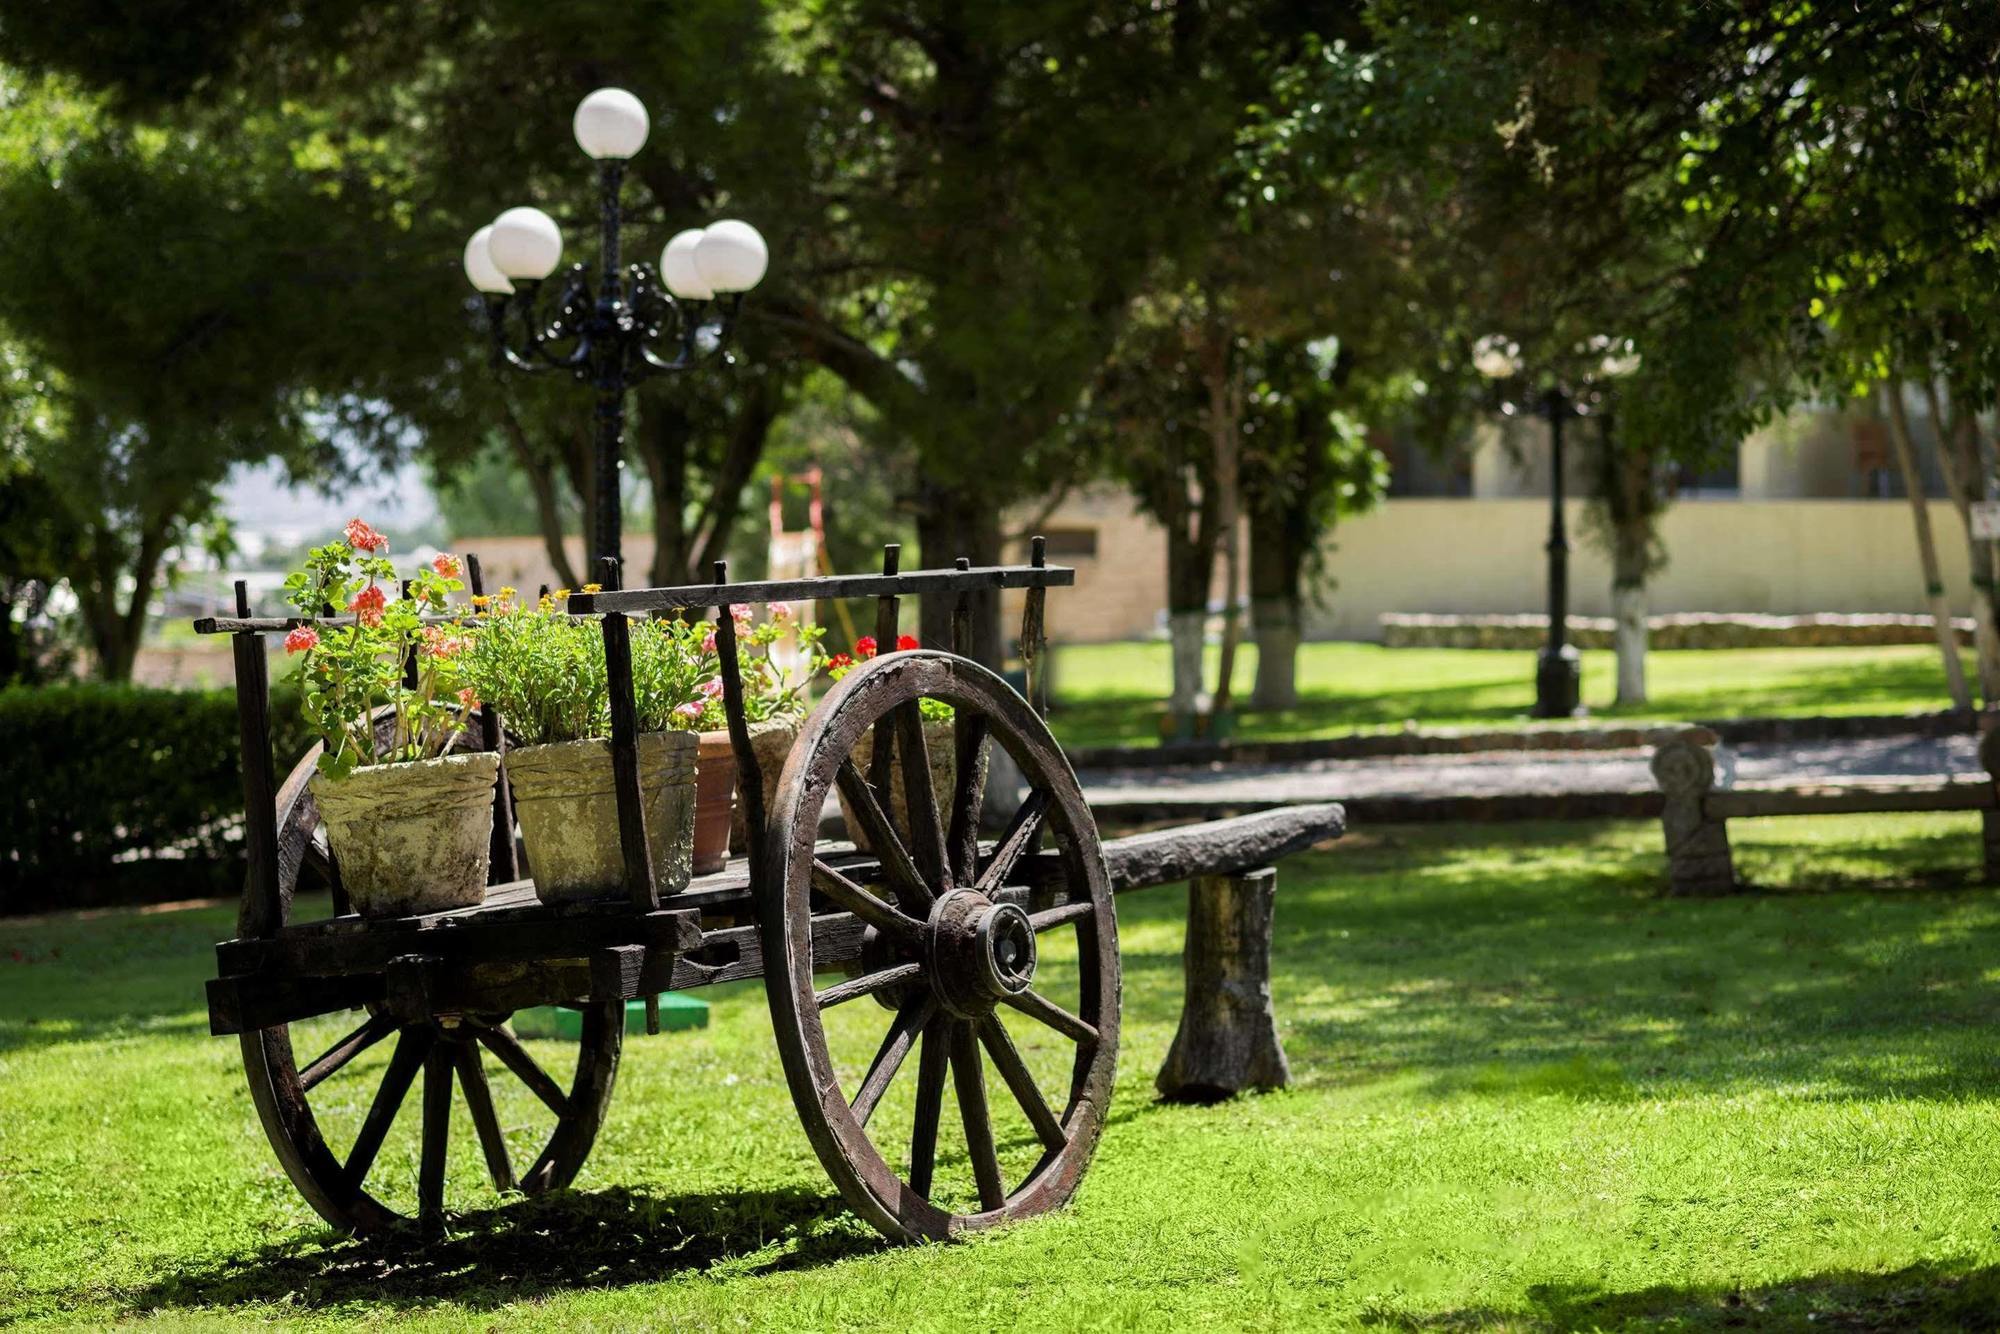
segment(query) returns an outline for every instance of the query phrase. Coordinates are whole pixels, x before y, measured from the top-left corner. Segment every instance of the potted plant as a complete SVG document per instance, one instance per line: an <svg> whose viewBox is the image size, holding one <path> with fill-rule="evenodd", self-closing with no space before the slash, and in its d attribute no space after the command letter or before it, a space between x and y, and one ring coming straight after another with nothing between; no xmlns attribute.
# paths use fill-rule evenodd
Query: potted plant
<svg viewBox="0 0 2000 1334"><path fill-rule="evenodd" d="M948 819L956 781L956 754L953 707L941 700L922 698L918 703L936 803L940 814ZM889 817L907 846L909 836L907 800L902 777L903 755L899 744L892 748ZM826 661L827 676L837 683L860 662L875 657L879 648L873 636L864 636L857 640L851 653L835 654ZM850 838L861 851L872 851L868 837L853 814L844 792L837 795ZM858 771L865 776L870 772L874 746L874 732L870 728L855 744L850 755ZM896 643L898 652L919 648L916 637L902 634ZM978 762L983 775L987 758L982 748Z"/></svg>
<svg viewBox="0 0 2000 1334"><path fill-rule="evenodd" d="M568 590L558 590L531 606L516 602L514 589L503 587L453 663L458 679L478 698L496 709L520 744L508 752L507 771L537 896L546 903L574 902L618 894L624 880L611 748L608 676L600 621L572 616L558 609ZM664 621L634 622L631 637L640 783L655 883L662 896L684 890L691 878L697 753L688 710L700 710L703 663L690 626Z"/></svg>
<svg viewBox="0 0 2000 1334"><path fill-rule="evenodd" d="M293 628L285 642L286 654L298 657L304 716L324 745L310 784L351 904L363 916L402 916L478 904L486 888L497 754L450 750L474 701L449 696L450 658L462 647L460 636L422 622L423 613L444 611L448 594L461 588L457 558L441 554L392 598L397 579L382 535L357 517L346 526L343 540L311 550L305 566L286 581L287 601L315 623ZM405 664L415 657L415 685L405 683ZM328 607L344 608L345 618L326 617Z"/></svg>
<svg viewBox="0 0 2000 1334"><path fill-rule="evenodd" d="M805 716L808 685L826 661L820 645L825 630L799 621L789 603L768 603L764 620L756 621L748 607L733 607L738 647L738 663L750 743L759 765L766 811L775 803L779 778ZM700 777L695 842L696 873L708 873L725 866L729 852L747 851L747 821L738 796L740 784L718 676L710 687L701 720ZM781 659L780 646L794 637L799 647L790 667ZM705 654L717 653L712 626L701 641Z"/></svg>

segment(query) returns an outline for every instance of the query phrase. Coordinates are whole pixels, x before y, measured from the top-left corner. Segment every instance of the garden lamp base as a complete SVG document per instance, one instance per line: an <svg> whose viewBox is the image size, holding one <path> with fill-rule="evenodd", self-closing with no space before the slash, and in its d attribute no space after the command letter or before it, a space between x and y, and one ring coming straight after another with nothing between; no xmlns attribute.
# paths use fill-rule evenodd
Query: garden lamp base
<svg viewBox="0 0 2000 1334"><path fill-rule="evenodd" d="M1580 714L1580 655L1573 645L1566 644L1558 648L1546 648L1538 654L1536 677L1536 701L1532 713L1536 718L1570 718Z"/></svg>

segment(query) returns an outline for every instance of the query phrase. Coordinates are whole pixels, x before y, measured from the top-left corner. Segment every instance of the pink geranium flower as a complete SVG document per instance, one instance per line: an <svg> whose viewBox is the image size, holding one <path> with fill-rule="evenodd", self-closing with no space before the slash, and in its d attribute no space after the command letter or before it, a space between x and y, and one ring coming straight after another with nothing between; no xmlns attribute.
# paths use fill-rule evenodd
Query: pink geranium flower
<svg viewBox="0 0 2000 1334"><path fill-rule="evenodd" d="M698 701L688 701L676 707L673 712L680 717L692 720L699 719L705 713L705 707L703 703Z"/></svg>
<svg viewBox="0 0 2000 1334"><path fill-rule="evenodd" d="M709 699L719 698L724 692L723 683L718 679L710 679L702 683L699 688L700 692Z"/></svg>
<svg viewBox="0 0 2000 1334"><path fill-rule="evenodd" d="M432 562L433 567L440 576L449 579L459 578L462 568L458 557L449 553L439 553Z"/></svg>
<svg viewBox="0 0 2000 1334"><path fill-rule="evenodd" d="M790 619L793 614L793 608L789 603L780 601L767 604L767 611L771 620L780 622Z"/></svg>
<svg viewBox="0 0 2000 1334"><path fill-rule="evenodd" d="M382 624L387 600L380 586L372 583L357 594L346 609L355 613L360 624L365 627L376 628Z"/></svg>
<svg viewBox="0 0 2000 1334"><path fill-rule="evenodd" d="M319 644L319 635L313 626L298 626L289 632L284 642L285 651L289 655L309 651Z"/></svg>
<svg viewBox="0 0 2000 1334"><path fill-rule="evenodd" d="M373 552L388 548L388 539L358 516L350 520L345 528L345 540L350 547L359 552Z"/></svg>
<svg viewBox="0 0 2000 1334"><path fill-rule="evenodd" d="M473 687L468 686L461 689L456 693L462 708L468 711L480 708L482 703Z"/></svg>
<svg viewBox="0 0 2000 1334"><path fill-rule="evenodd" d="M714 654L716 650L716 635L714 630L710 629L706 634L701 646L702 654Z"/></svg>
<svg viewBox="0 0 2000 1334"><path fill-rule="evenodd" d="M753 614L747 606L739 604L731 607L731 615L739 629L747 628L753 620Z"/></svg>

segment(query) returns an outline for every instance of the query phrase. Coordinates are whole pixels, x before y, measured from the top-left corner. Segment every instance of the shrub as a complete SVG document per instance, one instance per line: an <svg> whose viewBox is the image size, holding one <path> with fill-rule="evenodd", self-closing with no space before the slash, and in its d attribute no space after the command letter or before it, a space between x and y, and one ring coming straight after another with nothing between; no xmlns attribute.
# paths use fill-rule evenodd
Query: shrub
<svg viewBox="0 0 2000 1334"><path fill-rule="evenodd" d="M234 690L182 691L96 683L0 689L0 848L0 913L237 891L242 880L242 797ZM307 746L296 689L288 683L273 688L273 744L280 780Z"/></svg>

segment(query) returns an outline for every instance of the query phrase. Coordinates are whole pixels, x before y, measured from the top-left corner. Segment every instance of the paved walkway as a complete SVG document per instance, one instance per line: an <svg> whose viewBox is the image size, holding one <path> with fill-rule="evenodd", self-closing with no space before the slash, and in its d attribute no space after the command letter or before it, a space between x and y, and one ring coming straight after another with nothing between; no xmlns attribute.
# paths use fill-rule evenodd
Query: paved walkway
<svg viewBox="0 0 2000 1334"><path fill-rule="evenodd" d="M1078 775L1092 805L1115 806L1198 801L1288 803L1332 800L1536 796L1582 793L1649 793L1655 791L1645 751L1587 752L1520 752L1309 761L1289 765L1153 767L1081 770ZM1979 773L1975 739L1968 735L1943 738L1897 737L1786 744L1755 744L1732 748L1738 784Z"/></svg>

